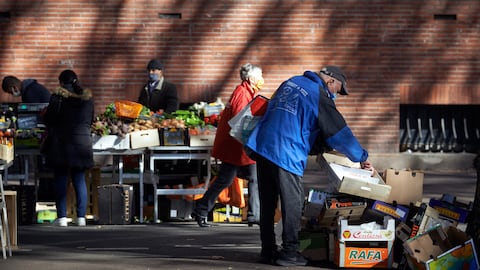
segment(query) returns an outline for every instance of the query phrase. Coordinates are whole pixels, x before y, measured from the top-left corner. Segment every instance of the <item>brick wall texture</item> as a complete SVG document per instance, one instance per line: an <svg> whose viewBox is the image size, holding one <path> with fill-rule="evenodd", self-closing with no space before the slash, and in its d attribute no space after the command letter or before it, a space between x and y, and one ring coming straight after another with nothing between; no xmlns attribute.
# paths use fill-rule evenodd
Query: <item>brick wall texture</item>
<svg viewBox="0 0 480 270"><path fill-rule="evenodd" d="M346 71L351 95L337 99L337 106L360 141L371 152L398 152L399 104L480 104L480 57L478 51L480 43L480 0L428 0L424 1L384 0L358 1L315 0L195 1L116 0L104 1L85 0L35 1L0 1L0 76L15 75L22 79L35 78L50 89L56 88L58 75L64 69L74 69L79 75L82 85L94 89L96 112L102 112L107 104L119 99L136 100L147 77L146 64L151 58L161 59L165 65L165 77L177 85L182 103L213 101L219 96L225 101L239 81L238 68L247 61L263 67L266 83L263 94L269 96L283 80L307 70L317 71L324 65L339 65ZM18 102L19 100L1 92L0 102Z"/></svg>

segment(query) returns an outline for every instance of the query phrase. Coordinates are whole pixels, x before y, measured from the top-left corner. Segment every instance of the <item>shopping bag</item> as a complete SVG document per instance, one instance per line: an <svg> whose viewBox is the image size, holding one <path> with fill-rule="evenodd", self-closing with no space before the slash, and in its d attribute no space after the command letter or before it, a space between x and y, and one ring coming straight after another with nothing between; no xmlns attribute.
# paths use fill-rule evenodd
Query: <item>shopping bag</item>
<svg viewBox="0 0 480 270"><path fill-rule="evenodd" d="M258 95L247 104L238 114L231 118L228 122L231 128L230 135L244 145L251 133L263 116L266 111L269 99L260 95Z"/></svg>
<svg viewBox="0 0 480 270"><path fill-rule="evenodd" d="M231 206L234 206L239 208L243 208L247 205L245 205L245 200L243 190L243 179L236 177L233 182L231 186L230 184L229 190L229 194L230 200L228 204Z"/></svg>
<svg viewBox="0 0 480 270"><path fill-rule="evenodd" d="M222 204L233 206L240 208L244 208L246 206L245 204L245 200L243 190L244 180L240 178L236 177L235 177L231 185L221 191L217 198L217 201ZM216 180L217 176L214 176L214 177L210 183L212 184Z"/></svg>

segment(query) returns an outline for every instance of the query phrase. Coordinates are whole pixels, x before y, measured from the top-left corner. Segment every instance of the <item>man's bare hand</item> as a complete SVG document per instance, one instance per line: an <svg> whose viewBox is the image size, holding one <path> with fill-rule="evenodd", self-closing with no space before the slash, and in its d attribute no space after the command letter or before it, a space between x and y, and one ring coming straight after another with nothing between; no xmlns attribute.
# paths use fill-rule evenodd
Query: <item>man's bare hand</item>
<svg viewBox="0 0 480 270"><path fill-rule="evenodd" d="M367 160L368 161L360 162L360 164L362 169L368 170L372 172L372 177L375 173L375 170L372 164Z"/></svg>

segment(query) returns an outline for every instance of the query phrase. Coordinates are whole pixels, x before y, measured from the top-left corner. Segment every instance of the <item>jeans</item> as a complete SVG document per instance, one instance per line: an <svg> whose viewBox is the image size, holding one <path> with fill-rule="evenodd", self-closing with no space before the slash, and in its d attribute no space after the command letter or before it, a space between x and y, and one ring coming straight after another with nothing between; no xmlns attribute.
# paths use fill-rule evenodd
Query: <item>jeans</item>
<svg viewBox="0 0 480 270"><path fill-rule="evenodd" d="M260 233L262 249L262 255L277 250L277 246L275 238L274 223L275 211L277 207L279 198L280 198L282 219L282 249L285 253L290 254L297 251L299 244L298 234L301 228L301 224L302 210L304 202L304 191L302 181L302 177L291 173L279 167L275 164L261 156L257 156L259 194L260 202Z"/></svg>
<svg viewBox="0 0 480 270"><path fill-rule="evenodd" d="M63 168L58 168L54 170L54 171L56 203L57 217L59 218L67 216L67 191L68 177L70 173L76 197L76 209L77 217L85 217L86 213L87 203L87 190L85 180L85 171L83 170L70 169L70 171Z"/></svg>
<svg viewBox="0 0 480 270"><path fill-rule="evenodd" d="M248 193L249 195L247 217L249 222L258 222L260 219L260 212L256 166L255 164L243 166L238 166L223 162L221 163L217 178L213 184L209 187L202 198L196 202L195 208L193 212L200 216L207 217L209 213L213 208L220 192L231 185L235 176L242 178L248 181Z"/></svg>

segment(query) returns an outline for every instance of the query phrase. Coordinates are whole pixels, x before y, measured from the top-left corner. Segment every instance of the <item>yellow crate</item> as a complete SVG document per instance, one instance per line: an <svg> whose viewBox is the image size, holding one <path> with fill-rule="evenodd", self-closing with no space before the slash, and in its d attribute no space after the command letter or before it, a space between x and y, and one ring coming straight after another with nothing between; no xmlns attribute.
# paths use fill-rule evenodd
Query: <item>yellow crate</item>
<svg viewBox="0 0 480 270"><path fill-rule="evenodd" d="M242 222L242 216L240 215L236 215L230 214L228 218L226 214L227 213L223 213L215 211L213 213L213 222L217 222L221 223L228 222Z"/></svg>

